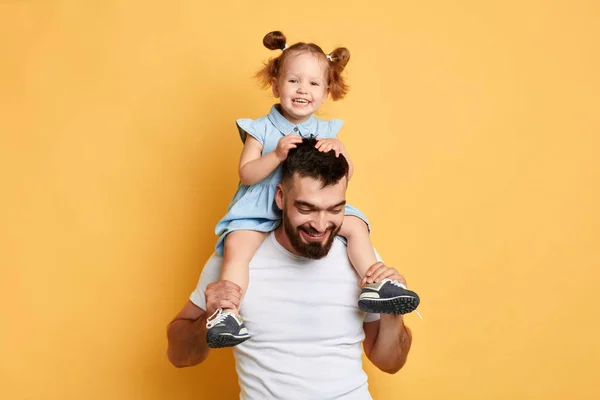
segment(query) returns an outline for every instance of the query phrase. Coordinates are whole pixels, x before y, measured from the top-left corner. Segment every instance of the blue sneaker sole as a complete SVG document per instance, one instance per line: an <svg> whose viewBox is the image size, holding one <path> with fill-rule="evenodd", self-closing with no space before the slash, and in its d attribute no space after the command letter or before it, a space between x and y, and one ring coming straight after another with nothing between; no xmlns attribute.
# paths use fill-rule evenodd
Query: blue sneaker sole
<svg viewBox="0 0 600 400"><path fill-rule="evenodd" d="M419 297L409 296L400 296L395 298L385 299L359 299L358 304L359 308L364 311L370 313L376 313L400 315L409 313L417 309L420 302Z"/></svg>

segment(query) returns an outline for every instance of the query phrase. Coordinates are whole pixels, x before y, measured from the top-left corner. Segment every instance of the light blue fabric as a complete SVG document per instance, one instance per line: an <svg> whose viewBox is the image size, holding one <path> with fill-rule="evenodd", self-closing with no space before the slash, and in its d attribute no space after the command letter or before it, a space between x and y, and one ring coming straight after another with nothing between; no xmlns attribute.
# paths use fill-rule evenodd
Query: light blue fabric
<svg viewBox="0 0 600 400"><path fill-rule="evenodd" d="M216 251L219 255L223 254L224 241L227 234L237 230L251 230L263 232L269 232L273 230L279 225L281 218L281 212L275 203L276 186L281 180L281 168L278 167L262 181L254 185L250 186L240 184L228 208L227 214L216 225L215 232L219 237L216 246ZM338 119L327 121L317 118L313 115L306 121L296 125L288 121L278 110L279 105L274 105L267 116L261 117L255 120L249 119L237 119L237 125L241 139L244 143L248 134L260 142L263 148L262 156L275 150L280 138L289 134L297 134L303 137L335 138L342 126L343 121ZM346 204L345 215L357 216L368 224L367 218L357 209Z"/></svg>

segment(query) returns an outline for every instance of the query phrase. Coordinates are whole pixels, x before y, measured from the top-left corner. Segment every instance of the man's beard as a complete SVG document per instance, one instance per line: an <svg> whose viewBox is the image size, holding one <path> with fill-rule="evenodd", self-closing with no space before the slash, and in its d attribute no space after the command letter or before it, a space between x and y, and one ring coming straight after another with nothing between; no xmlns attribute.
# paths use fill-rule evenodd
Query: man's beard
<svg viewBox="0 0 600 400"><path fill-rule="evenodd" d="M286 212L284 210L282 217L282 221L285 233L294 249L303 257L311 259L320 259L326 256L329 252L335 238L341 227L334 225L327 229L329 234L325 242L311 242L305 243L300 236L300 229L304 230L306 232L313 233L316 231L309 226L303 227L301 226L294 228L290 222Z"/></svg>

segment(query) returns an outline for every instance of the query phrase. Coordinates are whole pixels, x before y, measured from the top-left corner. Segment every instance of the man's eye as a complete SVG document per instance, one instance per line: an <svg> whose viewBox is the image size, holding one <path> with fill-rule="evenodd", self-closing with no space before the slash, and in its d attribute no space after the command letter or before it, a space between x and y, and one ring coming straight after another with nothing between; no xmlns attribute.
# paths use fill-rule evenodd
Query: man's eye
<svg viewBox="0 0 600 400"><path fill-rule="evenodd" d="M298 211L302 214L309 214L313 211L312 210L303 208L299 208Z"/></svg>
<svg viewBox="0 0 600 400"><path fill-rule="evenodd" d="M340 209L336 209L329 211L333 214L338 214L342 212L344 210Z"/></svg>

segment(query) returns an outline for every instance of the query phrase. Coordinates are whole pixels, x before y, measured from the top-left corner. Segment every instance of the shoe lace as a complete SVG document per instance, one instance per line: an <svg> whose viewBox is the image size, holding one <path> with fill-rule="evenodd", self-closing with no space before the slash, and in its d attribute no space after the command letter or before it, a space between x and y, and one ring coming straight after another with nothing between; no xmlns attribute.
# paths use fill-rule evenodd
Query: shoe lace
<svg viewBox="0 0 600 400"><path fill-rule="evenodd" d="M220 323L226 318L227 314L223 313L223 309L219 308L207 319L206 325L207 329L210 329Z"/></svg>
<svg viewBox="0 0 600 400"><path fill-rule="evenodd" d="M400 287L406 290L407 289L405 285L400 282L396 280L394 280L387 278L389 279L384 279L386 280L392 284L396 286Z"/></svg>

